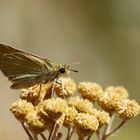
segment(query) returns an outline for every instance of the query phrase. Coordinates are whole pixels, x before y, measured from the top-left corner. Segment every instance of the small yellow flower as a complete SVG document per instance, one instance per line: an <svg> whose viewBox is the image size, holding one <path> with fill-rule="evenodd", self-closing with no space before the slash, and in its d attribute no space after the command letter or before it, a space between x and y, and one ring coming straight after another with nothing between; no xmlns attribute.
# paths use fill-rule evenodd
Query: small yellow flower
<svg viewBox="0 0 140 140"><path fill-rule="evenodd" d="M49 99L51 96L51 83L47 83L47 84L36 85L36 86L28 88L29 89L23 89L21 95L20 94L21 99L27 100L27 101L32 103L35 104L36 104L48 96Z"/></svg>
<svg viewBox="0 0 140 140"><path fill-rule="evenodd" d="M111 86L113 87L109 87L105 90L104 94L101 94L103 95L99 97L98 102L100 104L103 109L111 113L111 112L115 111L115 106L117 102L128 97L128 94L125 88L117 86L118 87L115 87Z"/></svg>
<svg viewBox="0 0 140 140"><path fill-rule="evenodd" d="M52 120L56 120L60 118L63 113L65 112L68 106L68 105L66 101L60 98L55 98L57 99L51 98L53 99L49 99L42 101L38 107L38 113L44 115L44 117L51 118Z"/></svg>
<svg viewBox="0 0 140 140"><path fill-rule="evenodd" d="M73 121L78 113L76 109L73 107L69 107L66 109L65 116L64 125L65 127L69 127L74 125L73 122Z"/></svg>
<svg viewBox="0 0 140 140"><path fill-rule="evenodd" d="M110 119L109 113L108 113L104 111L98 111L96 115L97 118L99 122L99 125L100 127L104 125L109 123Z"/></svg>
<svg viewBox="0 0 140 140"><path fill-rule="evenodd" d="M95 116L83 113L78 113L74 120L75 125L78 135L83 137L92 135L94 131L95 132L98 128L99 126L99 122L98 120Z"/></svg>
<svg viewBox="0 0 140 140"><path fill-rule="evenodd" d="M63 98L68 97L72 95L73 95L76 90L76 83L74 82L75 81L70 78L65 77L61 77L60 79L59 77L60 84L56 83L54 85L54 91L56 92L57 96Z"/></svg>
<svg viewBox="0 0 140 140"><path fill-rule="evenodd" d="M39 133L45 130L46 128L47 130L48 124L47 126L47 122L40 118L40 116L38 116L36 111L32 111L28 113L25 118L26 122L27 123L29 128L33 130L34 132Z"/></svg>
<svg viewBox="0 0 140 140"><path fill-rule="evenodd" d="M68 105L71 107L75 107L78 112L82 113L86 113L93 114L95 110L94 110L92 102L88 101L90 100L85 99L81 99L78 97L71 97L69 101L68 100Z"/></svg>
<svg viewBox="0 0 140 140"><path fill-rule="evenodd" d="M77 108L78 112L83 113L87 113L92 114L93 112L93 106L92 102L88 101L90 100L85 99L81 99L77 105L76 106L76 110Z"/></svg>
<svg viewBox="0 0 140 140"><path fill-rule="evenodd" d="M136 116L140 113L140 105L134 100L127 99L123 99L123 100L117 102L116 107L116 111L119 115L121 118L126 119L130 119Z"/></svg>
<svg viewBox="0 0 140 140"><path fill-rule="evenodd" d="M74 96L76 97L70 97L68 101L68 105L71 107L76 107L80 100L81 100L79 96Z"/></svg>
<svg viewBox="0 0 140 140"><path fill-rule="evenodd" d="M80 82L78 86L78 90L80 93L82 97L94 102L95 101L101 96L103 92L102 88L99 84L90 82Z"/></svg>
<svg viewBox="0 0 140 140"><path fill-rule="evenodd" d="M19 99L19 100L13 103L10 108L11 111L19 121L24 122L25 120L26 115L32 111L34 111L34 105L33 107L32 103L28 102L25 100L23 100Z"/></svg>
<svg viewBox="0 0 140 140"><path fill-rule="evenodd" d="M104 92L106 92L111 96L113 96L114 93L114 96L118 96L118 98L123 99L128 97L128 92L124 87L120 86L115 86L117 87L112 86L108 86L110 87L106 88L106 91Z"/></svg>

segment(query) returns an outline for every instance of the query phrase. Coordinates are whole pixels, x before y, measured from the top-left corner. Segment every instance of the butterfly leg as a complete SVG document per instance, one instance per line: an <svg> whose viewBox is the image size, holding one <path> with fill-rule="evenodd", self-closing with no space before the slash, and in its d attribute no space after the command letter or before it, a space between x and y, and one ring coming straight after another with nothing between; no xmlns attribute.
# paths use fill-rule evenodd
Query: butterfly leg
<svg viewBox="0 0 140 140"><path fill-rule="evenodd" d="M31 89L33 90L37 89L39 86L39 90L38 93L40 94L42 86L42 84L38 84L36 85Z"/></svg>
<svg viewBox="0 0 140 140"><path fill-rule="evenodd" d="M54 97L54 86L56 82L57 84L57 79L55 78L52 84L51 95L51 97Z"/></svg>
<svg viewBox="0 0 140 140"><path fill-rule="evenodd" d="M39 84L39 94L40 94L42 86L42 84Z"/></svg>
<svg viewBox="0 0 140 140"><path fill-rule="evenodd" d="M66 89L65 88L63 84L62 80L57 80L56 83L58 83L60 86L62 91L63 97L64 98L65 98L64 93Z"/></svg>
<svg viewBox="0 0 140 140"><path fill-rule="evenodd" d="M35 85L33 88L32 86L32 90L36 89L40 84Z"/></svg>

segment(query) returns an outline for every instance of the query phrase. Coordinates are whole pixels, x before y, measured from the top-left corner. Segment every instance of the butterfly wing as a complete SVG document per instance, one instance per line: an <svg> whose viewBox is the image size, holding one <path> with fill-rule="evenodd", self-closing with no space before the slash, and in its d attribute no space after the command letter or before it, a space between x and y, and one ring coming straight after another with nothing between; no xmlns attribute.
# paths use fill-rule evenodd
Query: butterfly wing
<svg viewBox="0 0 140 140"><path fill-rule="evenodd" d="M7 54L15 52L23 52L19 50L11 47L7 45L1 44L0 45L0 58L5 54Z"/></svg>
<svg viewBox="0 0 140 140"><path fill-rule="evenodd" d="M8 46L5 47L7 48L2 48L0 45L0 68L3 73L12 83L14 84L10 87L15 89L24 88L25 88L33 86L39 83L43 83L45 81L49 81L53 76L55 79L55 73L54 75L53 67L50 62L45 59L38 57L34 55L29 54L15 49Z"/></svg>

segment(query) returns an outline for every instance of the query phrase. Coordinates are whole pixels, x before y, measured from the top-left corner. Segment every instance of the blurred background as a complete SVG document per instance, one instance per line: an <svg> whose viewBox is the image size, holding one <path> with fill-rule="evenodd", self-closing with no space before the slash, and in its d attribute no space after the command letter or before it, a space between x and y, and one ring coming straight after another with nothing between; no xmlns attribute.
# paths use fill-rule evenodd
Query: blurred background
<svg viewBox="0 0 140 140"><path fill-rule="evenodd" d="M100 84L104 88L110 85L123 85L129 92L131 99L135 99L140 103L140 48L140 0L105 0L80 0L82 1L74 0L69 1L67 0L21 0L0 0L0 43L4 43L19 49L45 57L56 63L62 63L71 64L78 61L81 64L73 66L74 69L78 69L80 73L71 75L77 82L85 80L96 82ZM20 91L16 91L9 88L10 84L4 76L0 72L0 140L12 140L10 139L19 140L26 140L27 137L19 122L17 121L9 110L11 103L18 99ZM139 116L127 122L126 124L115 137L110 137L109 140L116 140L120 139L127 140L139 140L140 134L137 130L140 130L140 121Z"/></svg>

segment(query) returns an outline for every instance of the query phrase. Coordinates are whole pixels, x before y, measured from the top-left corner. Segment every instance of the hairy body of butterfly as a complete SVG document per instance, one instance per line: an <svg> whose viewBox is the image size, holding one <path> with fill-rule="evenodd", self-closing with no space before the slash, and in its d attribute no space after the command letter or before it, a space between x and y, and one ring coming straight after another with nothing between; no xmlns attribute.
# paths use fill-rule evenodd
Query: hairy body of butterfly
<svg viewBox="0 0 140 140"><path fill-rule="evenodd" d="M59 77L59 76L67 74L69 70L70 70L68 65L55 64L48 60L44 58L39 57L35 55L24 52L14 48L8 46L3 44L0 44L0 69L5 76L13 83L11 86L12 89L16 89L27 88L37 85L37 84L46 83L50 81L53 81ZM73 70L71 71L78 72L74 70Z"/></svg>

